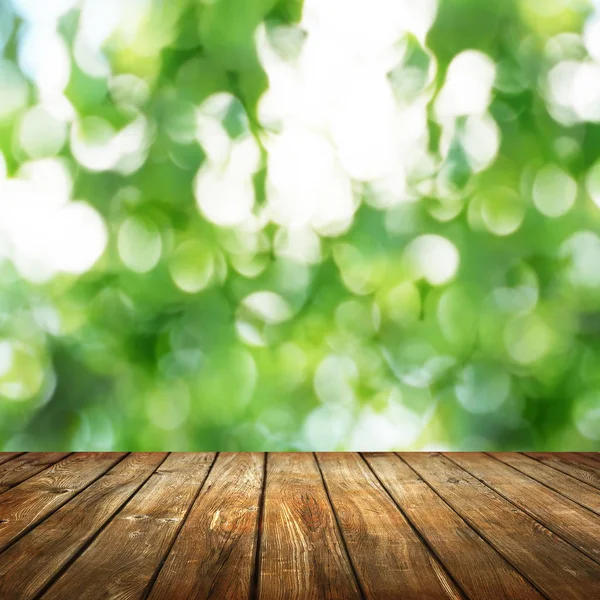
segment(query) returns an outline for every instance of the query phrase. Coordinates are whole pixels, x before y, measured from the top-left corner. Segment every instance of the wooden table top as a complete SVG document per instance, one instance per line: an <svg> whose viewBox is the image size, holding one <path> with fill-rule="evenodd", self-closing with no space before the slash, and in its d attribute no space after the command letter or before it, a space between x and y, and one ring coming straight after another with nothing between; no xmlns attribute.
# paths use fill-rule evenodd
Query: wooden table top
<svg viewBox="0 0 600 600"><path fill-rule="evenodd" d="M586 453L363 453L73 453L0 453L0 599L152 599L225 598L435 599L439 598L592 600L600 597L600 454Z"/></svg>

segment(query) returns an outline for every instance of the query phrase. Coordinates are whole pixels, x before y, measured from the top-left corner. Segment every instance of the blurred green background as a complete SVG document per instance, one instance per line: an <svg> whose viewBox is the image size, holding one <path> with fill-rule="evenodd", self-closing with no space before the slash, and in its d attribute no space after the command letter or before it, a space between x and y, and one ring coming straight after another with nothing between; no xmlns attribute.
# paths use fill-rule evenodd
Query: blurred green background
<svg viewBox="0 0 600 600"><path fill-rule="evenodd" d="M35 0L0 0L0 450L268 450L515 449L600 450L600 5L583 0Z"/></svg>

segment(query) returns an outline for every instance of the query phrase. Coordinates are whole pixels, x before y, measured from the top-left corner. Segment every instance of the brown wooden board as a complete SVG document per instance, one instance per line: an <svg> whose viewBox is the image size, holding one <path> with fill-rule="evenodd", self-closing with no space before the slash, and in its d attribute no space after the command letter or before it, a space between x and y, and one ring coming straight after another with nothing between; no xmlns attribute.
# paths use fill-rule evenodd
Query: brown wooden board
<svg viewBox="0 0 600 600"><path fill-rule="evenodd" d="M318 459L330 497L336 513L348 551L365 596L374 599L387 599L420 600L424 598L462 598L463 596L442 566L419 538L360 456L354 453L317 453Z"/></svg>
<svg viewBox="0 0 600 600"><path fill-rule="evenodd" d="M468 598L472 600L593 600L600 597L600 492L598 488L600 461L591 453L454 453L323 453L227 453L221 454L111 453L53 454L0 453L0 475L10 488L0 494L0 600L81 599L181 600L198 598L259 600L318 599Z"/></svg>
<svg viewBox="0 0 600 600"><path fill-rule="evenodd" d="M569 475L600 490L600 469L594 463L594 459L587 459L588 463L582 461L582 457L573 453L540 453L534 452L525 454L551 467Z"/></svg>
<svg viewBox="0 0 600 600"><path fill-rule="evenodd" d="M420 477L405 463L396 456L388 453L366 453L365 458L379 479L431 548L472 600L504 599L509 600L540 600L544 597L532 586L499 554L486 542Z"/></svg>
<svg viewBox="0 0 600 600"><path fill-rule="evenodd" d="M522 454L509 452L507 453L490 453L494 458L509 465L540 483L556 491L600 515L600 494L598 490L574 478Z"/></svg>
<svg viewBox="0 0 600 600"><path fill-rule="evenodd" d="M152 588L149 598L158 600L166 598L174 600L181 599L248 599L253 581L259 510L263 485L264 465L264 455L259 453L223 453L218 456L204 487L193 506L173 547Z"/></svg>
<svg viewBox="0 0 600 600"><path fill-rule="evenodd" d="M21 455L6 463L0 465L0 494L26 480L30 477L42 471L53 464L68 456L68 453L46 453L36 452Z"/></svg>
<svg viewBox="0 0 600 600"><path fill-rule="evenodd" d="M65 600L87 598L126 598L132 600L144 597L161 563L165 559L182 524L205 479L214 459L214 453L182 454L170 454L161 466L82 554L44 594L43 598Z"/></svg>
<svg viewBox="0 0 600 600"><path fill-rule="evenodd" d="M22 600L35 598L48 584L82 549L102 527L139 488L166 457L166 453L135 453L127 456L102 477L16 542L0 555L0 597Z"/></svg>
<svg viewBox="0 0 600 600"><path fill-rule="evenodd" d="M464 519L485 539L546 596L556 600L577 600L600 597L600 573L597 563L545 527L448 459L440 454L410 453L400 453L401 457Z"/></svg>
<svg viewBox="0 0 600 600"><path fill-rule="evenodd" d="M577 453L579 454L587 457L597 461L597 462L600 461L600 453L598 452L583 452L581 453Z"/></svg>
<svg viewBox="0 0 600 600"><path fill-rule="evenodd" d="M125 456L125 453L78 453L69 456L15 487L0 495L0 550L5 548L25 532L61 506L99 477Z"/></svg>
<svg viewBox="0 0 600 600"><path fill-rule="evenodd" d="M2 464L11 460L25 453L17 452L0 452L0 464Z"/></svg>
<svg viewBox="0 0 600 600"><path fill-rule="evenodd" d="M533 517L537 521L575 546L596 561L600 561L600 521L593 513L545 486L540 486L537 482L526 475L516 472L508 466L487 455L471 453L447 453L447 457L505 498Z"/></svg>
<svg viewBox="0 0 600 600"><path fill-rule="evenodd" d="M360 599L361 595L329 502L319 470L313 455L304 453L277 453L268 455L268 464L259 568L260 572L259 591L263 600L324 599Z"/></svg>

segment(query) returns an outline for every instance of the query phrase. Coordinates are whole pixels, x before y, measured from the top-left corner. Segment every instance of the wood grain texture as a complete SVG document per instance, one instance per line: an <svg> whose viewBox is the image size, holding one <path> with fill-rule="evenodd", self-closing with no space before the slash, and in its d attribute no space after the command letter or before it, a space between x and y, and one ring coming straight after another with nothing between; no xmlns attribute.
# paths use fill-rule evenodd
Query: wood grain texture
<svg viewBox="0 0 600 600"><path fill-rule="evenodd" d="M71 455L4 493L0 497L0 551L52 512L64 504L86 486L104 473L125 456L125 453L80 453Z"/></svg>
<svg viewBox="0 0 600 600"><path fill-rule="evenodd" d="M418 600L424 598L459 598L463 597L444 569L422 542L358 454L318 453L317 456L332 503L336 512L348 551L366 597L380 600L389 599Z"/></svg>
<svg viewBox="0 0 600 600"><path fill-rule="evenodd" d="M260 562L259 597L265 600L360 599L361 595L340 535L315 458L312 454L299 453L269 454L268 461Z"/></svg>
<svg viewBox="0 0 600 600"><path fill-rule="evenodd" d="M16 542L0 555L0 598L23 600L35 598L60 571L86 544L92 537L140 487L166 457L166 453L137 453L128 455L102 477Z"/></svg>
<svg viewBox="0 0 600 600"><path fill-rule="evenodd" d="M400 453L401 457L484 538L547 597L558 600L577 600L600 597L600 573L597 563L546 528L445 457L439 454Z"/></svg>
<svg viewBox="0 0 600 600"><path fill-rule="evenodd" d="M225 599L272 600L418 599L467 598L474 600L591 600L600 597L600 492L597 486L600 463L595 453L550 454L336 453L232 453L216 454L114 453L52 454L0 453L0 474L9 489L0 494L0 600L97 600Z"/></svg>
<svg viewBox="0 0 600 600"><path fill-rule="evenodd" d="M155 573L166 556L183 521L204 482L214 459L214 453L171 454L137 493L113 519L93 542L44 594L43 598L64 600L90 598L135 600L144 597Z"/></svg>
<svg viewBox="0 0 600 600"><path fill-rule="evenodd" d="M600 521L596 516L560 494L539 484L528 476L516 472L508 466L487 455L468 453L447 453L446 456L528 514L540 523L569 542L596 561L600 561Z"/></svg>
<svg viewBox="0 0 600 600"><path fill-rule="evenodd" d="M17 452L0 452L0 464L2 464L11 460L16 457L21 455L25 453Z"/></svg>
<svg viewBox="0 0 600 600"><path fill-rule="evenodd" d="M21 455L9 462L4 464L0 464L0 494L26 480L30 477L42 471L53 464L68 456L68 453L48 453L36 452Z"/></svg>
<svg viewBox="0 0 600 600"><path fill-rule="evenodd" d="M578 465L586 465L596 472L600 472L600 464L598 464L598 457L597 453L593 456L589 456L584 453L570 452L568 453L557 453L557 456L562 458L569 462L572 462Z"/></svg>
<svg viewBox="0 0 600 600"><path fill-rule="evenodd" d="M600 471L594 463L594 459L588 458L589 463L581 461L581 457L573 453L538 453L536 452L525 454L553 468L569 475L600 490Z"/></svg>
<svg viewBox="0 0 600 600"><path fill-rule="evenodd" d="M592 459L598 461L596 462L600 461L600 453L598 452L581 452L580 455L585 456Z"/></svg>
<svg viewBox="0 0 600 600"><path fill-rule="evenodd" d="M600 493L594 488L574 478L522 454L521 453L490 453L495 459L509 465L555 491L600 515Z"/></svg>
<svg viewBox="0 0 600 600"><path fill-rule="evenodd" d="M263 484L264 464L264 455L259 453L221 453L218 457L202 491L195 502L173 547L152 588L149 598L159 600L165 598L174 599L247 599L250 594L254 571L259 509Z"/></svg>
<svg viewBox="0 0 600 600"><path fill-rule="evenodd" d="M386 453L366 453L365 458L385 487L435 553L447 568L471 600L535 600L540 600L544 597L534 588L499 554L486 542L420 477L397 456Z"/></svg>

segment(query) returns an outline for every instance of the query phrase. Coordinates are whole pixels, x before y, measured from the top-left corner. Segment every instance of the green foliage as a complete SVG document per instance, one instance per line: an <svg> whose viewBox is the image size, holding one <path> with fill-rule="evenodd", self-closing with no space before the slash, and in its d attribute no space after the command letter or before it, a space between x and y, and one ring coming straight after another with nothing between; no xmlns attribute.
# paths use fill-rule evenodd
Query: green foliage
<svg viewBox="0 0 600 600"><path fill-rule="evenodd" d="M600 50L593 34L600 34L594 7L582 2L447 0L417 3L274 0L179 0L175 1L31 3L13 0L0 8L0 449L252 450L367 449L598 449L600 441L600 113Z"/></svg>

